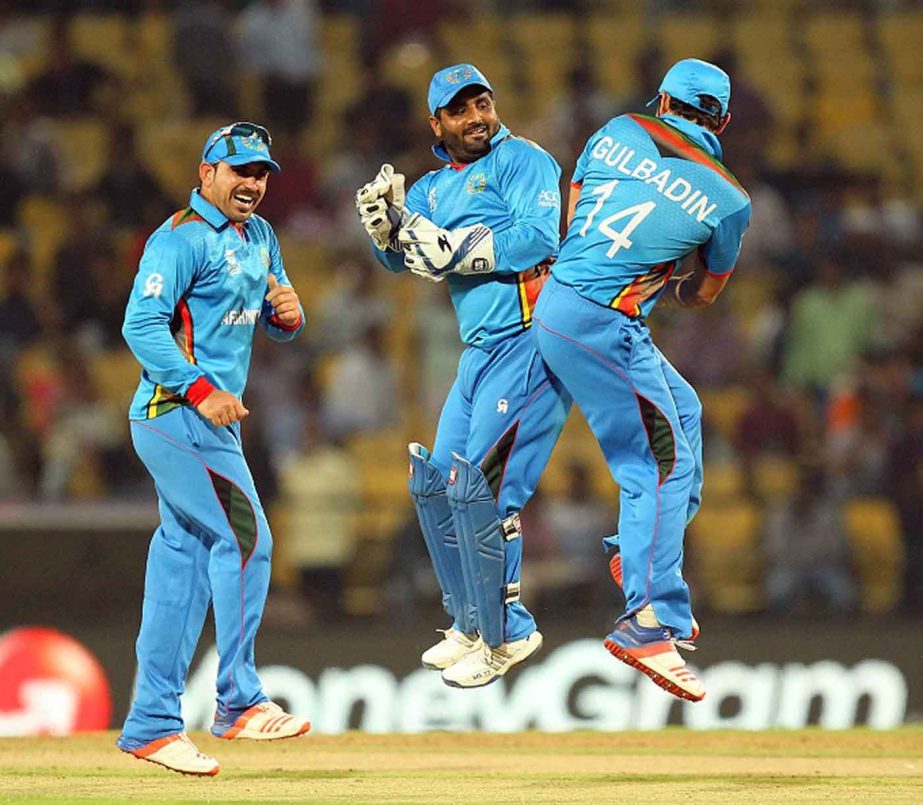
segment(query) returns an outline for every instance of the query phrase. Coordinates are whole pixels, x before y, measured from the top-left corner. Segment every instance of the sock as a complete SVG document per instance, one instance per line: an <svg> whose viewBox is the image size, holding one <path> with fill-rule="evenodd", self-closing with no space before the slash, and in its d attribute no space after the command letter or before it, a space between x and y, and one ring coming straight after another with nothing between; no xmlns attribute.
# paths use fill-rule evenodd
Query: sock
<svg viewBox="0 0 923 805"><path fill-rule="evenodd" d="M637 613L636 618L639 625L646 628L656 628L660 626L652 607L649 603Z"/></svg>

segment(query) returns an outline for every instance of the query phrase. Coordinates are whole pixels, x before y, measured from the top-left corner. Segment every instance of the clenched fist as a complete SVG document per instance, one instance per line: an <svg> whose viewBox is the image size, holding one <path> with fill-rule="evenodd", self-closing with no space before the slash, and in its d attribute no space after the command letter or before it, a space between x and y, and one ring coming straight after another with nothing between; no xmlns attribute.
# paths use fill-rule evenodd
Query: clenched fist
<svg viewBox="0 0 923 805"><path fill-rule="evenodd" d="M216 389L209 394L197 407L198 412L216 426L226 426L243 419L249 415L249 410L245 408L240 400L229 392Z"/></svg>
<svg viewBox="0 0 923 805"><path fill-rule="evenodd" d="M269 292L264 298L272 304L275 315L284 326L293 327L299 324L301 317L301 313L298 295L291 286L281 285L271 272L268 277Z"/></svg>

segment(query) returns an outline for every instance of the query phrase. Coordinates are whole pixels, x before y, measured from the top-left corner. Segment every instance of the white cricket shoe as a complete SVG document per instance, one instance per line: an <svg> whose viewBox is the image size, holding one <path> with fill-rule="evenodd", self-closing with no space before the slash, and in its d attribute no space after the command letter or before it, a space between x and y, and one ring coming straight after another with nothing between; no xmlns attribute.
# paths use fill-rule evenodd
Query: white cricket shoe
<svg viewBox="0 0 923 805"><path fill-rule="evenodd" d="M463 688L471 688L484 686L495 681L504 675L514 666L524 661L541 648L543 636L536 630L525 638L500 645L497 649L489 647L486 643L482 643L480 649L470 653L454 664L442 671L442 679L449 686Z"/></svg>
<svg viewBox="0 0 923 805"><path fill-rule="evenodd" d="M264 701L248 709L238 716L230 725L216 720L211 729L212 734L219 738L226 739L275 740L295 737L305 734L310 730L311 724L305 719L288 714L277 704L271 701Z"/></svg>
<svg viewBox="0 0 923 805"><path fill-rule="evenodd" d="M442 670L454 664L467 655L479 649L483 644L481 637L473 637L453 628L445 630L436 630L443 633L444 638L421 654L421 662L424 668L432 670Z"/></svg>
<svg viewBox="0 0 923 805"><path fill-rule="evenodd" d="M220 766L216 759L201 752L189 738L185 731L155 740L138 749L121 749L137 758L151 762L180 773L199 776L213 776L219 774Z"/></svg>

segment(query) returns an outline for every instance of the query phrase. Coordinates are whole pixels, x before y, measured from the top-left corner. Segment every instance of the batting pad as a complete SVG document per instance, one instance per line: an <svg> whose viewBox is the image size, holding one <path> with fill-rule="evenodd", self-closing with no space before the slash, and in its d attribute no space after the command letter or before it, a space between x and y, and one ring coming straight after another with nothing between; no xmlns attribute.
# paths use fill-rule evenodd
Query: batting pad
<svg viewBox="0 0 923 805"><path fill-rule="evenodd" d="M505 543L520 536L516 514L506 521L511 525L505 528L499 517L498 510L486 478L479 468L456 454L447 489L447 499L453 517L467 585L474 593L479 629L482 637L490 647L495 648L505 642L505 605L519 599L519 580L506 581L505 564Z"/></svg>
<svg viewBox="0 0 923 805"><path fill-rule="evenodd" d="M445 482L441 474L428 460L428 450L418 443L411 443L409 447L410 459L410 471L408 484L428 552L431 559L436 577L442 591L443 606L448 615L453 618L456 628L468 635L476 634L477 620L473 592L466 590L466 584L452 512L447 501Z"/></svg>

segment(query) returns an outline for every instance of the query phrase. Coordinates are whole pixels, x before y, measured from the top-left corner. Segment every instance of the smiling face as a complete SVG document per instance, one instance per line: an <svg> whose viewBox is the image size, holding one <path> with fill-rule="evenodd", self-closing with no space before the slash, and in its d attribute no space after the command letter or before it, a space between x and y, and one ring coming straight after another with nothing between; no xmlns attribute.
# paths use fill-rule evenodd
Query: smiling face
<svg viewBox="0 0 923 805"><path fill-rule="evenodd" d="M204 162L200 164L199 171L202 197L214 206L231 221L235 223L242 223L249 219L264 196L267 186L269 167L266 162L254 162L235 166L222 161L215 164Z"/></svg>
<svg viewBox="0 0 923 805"><path fill-rule="evenodd" d="M437 110L435 115L430 118L430 123L436 137L442 141L446 150L455 163L470 163L486 155L490 149L490 141L500 128L500 123L491 92L480 86L474 85L462 90L444 107Z"/></svg>

